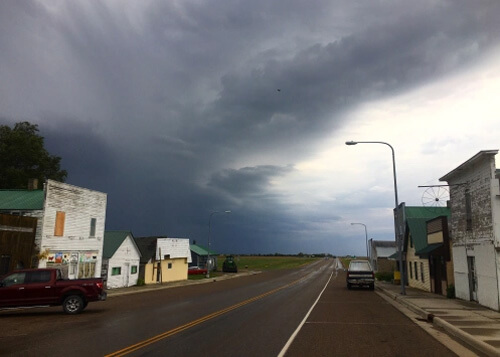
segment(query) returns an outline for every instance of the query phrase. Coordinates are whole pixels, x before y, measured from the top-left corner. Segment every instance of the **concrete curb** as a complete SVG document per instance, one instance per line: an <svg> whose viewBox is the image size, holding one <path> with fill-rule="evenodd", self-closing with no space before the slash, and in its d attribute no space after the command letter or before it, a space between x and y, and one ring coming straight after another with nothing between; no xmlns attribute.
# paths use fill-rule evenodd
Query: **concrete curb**
<svg viewBox="0 0 500 357"><path fill-rule="evenodd" d="M444 320L444 319L437 317L398 295L379 287L376 288L393 300L403 305L427 321L432 323L438 327L440 327L453 336L454 336L475 349L489 356L495 356L500 357L500 353L497 349L483 341L479 340L470 334Z"/></svg>
<svg viewBox="0 0 500 357"><path fill-rule="evenodd" d="M492 346L482 341L475 338L471 335L465 332L459 328L438 317L434 317L432 322L437 326L442 328L450 334L458 338L467 344L489 356L500 356L500 352Z"/></svg>

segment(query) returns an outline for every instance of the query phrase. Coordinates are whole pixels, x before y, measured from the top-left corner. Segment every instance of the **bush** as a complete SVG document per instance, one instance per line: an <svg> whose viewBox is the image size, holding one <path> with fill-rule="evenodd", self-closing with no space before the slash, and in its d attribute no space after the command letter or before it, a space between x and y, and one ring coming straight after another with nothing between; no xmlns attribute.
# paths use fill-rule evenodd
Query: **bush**
<svg viewBox="0 0 500 357"><path fill-rule="evenodd" d="M393 278L393 273L391 272L378 272L374 274L376 275L375 276L378 281L384 281L391 282Z"/></svg>
<svg viewBox="0 0 500 357"><path fill-rule="evenodd" d="M137 286L141 286L145 285L145 283L144 279L139 278L137 281L137 285L136 283Z"/></svg>
<svg viewBox="0 0 500 357"><path fill-rule="evenodd" d="M455 298L455 288L453 284L450 284L447 288L447 293L446 297L451 299Z"/></svg>

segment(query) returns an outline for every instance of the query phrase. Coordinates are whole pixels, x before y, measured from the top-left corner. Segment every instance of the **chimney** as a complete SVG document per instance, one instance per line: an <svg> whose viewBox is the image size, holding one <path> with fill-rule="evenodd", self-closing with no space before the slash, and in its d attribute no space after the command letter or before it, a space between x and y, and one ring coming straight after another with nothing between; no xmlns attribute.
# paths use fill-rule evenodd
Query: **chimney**
<svg viewBox="0 0 500 357"><path fill-rule="evenodd" d="M196 245L196 240L193 240L193 245Z"/></svg>
<svg viewBox="0 0 500 357"><path fill-rule="evenodd" d="M34 178L32 178L28 180L28 190L32 191L33 190L37 190L38 188L38 179Z"/></svg>

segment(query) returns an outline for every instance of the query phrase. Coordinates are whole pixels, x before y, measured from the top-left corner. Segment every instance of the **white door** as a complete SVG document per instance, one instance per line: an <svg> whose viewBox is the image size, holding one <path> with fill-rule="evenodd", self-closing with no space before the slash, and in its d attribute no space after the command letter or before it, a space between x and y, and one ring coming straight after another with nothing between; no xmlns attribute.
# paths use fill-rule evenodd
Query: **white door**
<svg viewBox="0 0 500 357"><path fill-rule="evenodd" d="M130 272L130 263L125 263L124 266L123 279L124 277L124 287L128 287L129 286Z"/></svg>

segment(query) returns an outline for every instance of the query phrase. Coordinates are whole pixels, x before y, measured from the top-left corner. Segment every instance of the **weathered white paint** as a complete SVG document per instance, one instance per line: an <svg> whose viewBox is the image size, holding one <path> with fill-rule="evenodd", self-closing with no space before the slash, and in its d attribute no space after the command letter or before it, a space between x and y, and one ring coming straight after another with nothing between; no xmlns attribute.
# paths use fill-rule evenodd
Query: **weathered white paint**
<svg viewBox="0 0 500 357"><path fill-rule="evenodd" d="M48 180L45 187L45 195L44 208L40 236L40 251L49 251L49 258L60 253L65 257L69 257L67 261L63 261L63 265L71 265L71 262L76 263L76 273L85 262L95 264L94 277L99 277L101 272L103 241L106 215L107 195L103 193L51 180ZM65 212L65 222L63 236L54 236L54 230L57 211ZM96 218L96 228L94 237L90 236L91 218ZM45 267L51 264L47 258L39 261L39 268ZM69 278L76 278L78 274L74 274L70 267L69 272Z"/></svg>
<svg viewBox="0 0 500 357"><path fill-rule="evenodd" d="M455 296L460 299L468 301L470 300L470 291L468 274L467 257L466 252L464 246L460 246L454 245L452 248L453 262L454 270L455 292Z"/></svg>
<svg viewBox="0 0 500 357"><path fill-rule="evenodd" d="M457 297L466 300L471 300L469 285L469 271L467 263L467 257L474 257L475 261L477 284L477 297L478 303L492 309L499 310L500 282L498 278L500 274L499 255L498 251L500 235L500 208L499 185L498 180L495 176L495 156L499 150L482 151L440 179L450 184L450 195L451 215L450 220L455 276L455 291ZM472 219L472 229L467 230L466 217L465 192L470 191Z"/></svg>
<svg viewBox="0 0 500 357"><path fill-rule="evenodd" d="M493 246L493 242L489 243L484 243L475 246L476 265L478 284L477 290L478 300L481 304L495 310L499 310L497 283L496 260L496 255Z"/></svg>
<svg viewBox="0 0 500 357"><path fill-rule="evenodd" d="M129 234L127 237L116 251L111 258L107 260L107 288L115 288L132 286L136 285L139 273L140 253L131 236ZM113 267L121 267L121 275L112 275ZM136 266L136 273L132 273L132 267Z"/></svg>
<svg viewBox="0 0 500 357"><path fill-rule="evenodd" d="M165 259L166 256L171 259L180 258L187 258L187 263L191 263L191 253L189 243L189 239L183 238L157 238L156 255L156 259L160 261L160 250L161 252L161 260Z"/></svg>

